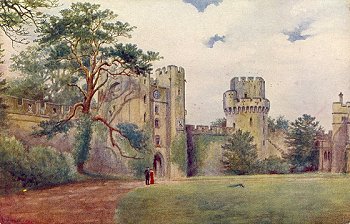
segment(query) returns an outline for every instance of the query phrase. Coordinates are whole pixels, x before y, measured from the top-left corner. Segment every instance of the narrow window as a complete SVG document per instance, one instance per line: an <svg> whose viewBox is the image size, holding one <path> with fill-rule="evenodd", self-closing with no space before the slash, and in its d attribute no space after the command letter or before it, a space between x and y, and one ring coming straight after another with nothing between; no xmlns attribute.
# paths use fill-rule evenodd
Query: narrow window
<svg viewBox="0 0 350 224"><path fill-rule="evenodd" d="M154 110L155 114L159 114L159 109L158 105L155 105L155 106Z"/></svg>
<svg viewBox="0 0 350 224"><path fill-rule="evenodd" d="M328 152L328 159L331 160L332 159L331 152Z"/></svg>
<svg viewBox="0 0 350 224"><path fill-rule="evenodd" d="M143 98L144 102L145 103L146 103L147 97L145 94Z"/></svg>
<svg viewBox="0 0 350 224"><path fill-rule="evenodd" d="M233 127L235 130L235 123L233 123Z"/></svg>
<svg viewBox="0 0 350 224"><path fill-rule="evenodd" d="M160 123L158 119L155 119L154 123L155 127L155 128L159 128L160 124L158 123Z"/></svg>
<svg viewBox="0 0 350 224"><path fill-rule="evenodd" d="M57 109L55 108L53 108L53 114L56 114L57 113Z"/></svg>
<svg viewBox="0 0 350 224"><path fill-rule="evenodd" d="M324 160L327 160L327 152L324 152Z"/></svg>
<svg viewBox="0 0 350 224"><path fill-rule="evenodd" d="M155 145L158 147L160 147L160 137L161 136L157 135L155 137Z"/></svg>
<svg viewBox="0 0 350 224"><path fill-rule="evenodd" d="M144 113L144 122L146 122L146 115L148 114Z"/></svg>
<svg viewBox="0 0 350 224"><path fill-rule="evenodd" d="M265 146L265 140L263 140L263 146Z"/></svg>
<svg viewBox="0 0 350 224"><path fill-rule="evenodd" d="M32 105L30 104L28 104L28 112L32 113L33 112L32 109Z"/></svg>
<svg viewBox="0 0 350 224"><path fill-rule="evenodd" d="M247 93L245 93L244 96L244 98L248 98L247 95Z"/></svg>
<svg viewBox="0 0 350 224"><path fill-rule="evenodd" d="M180 88L179 90L178 88L178 96L180 96L181 92Z"/></svg>
<svg viewBox="0 0 350 224"><path fill-rule="evenodd" d="M254 119L250 118L250 126L254 125L253 124L253 120Z"/></svg>

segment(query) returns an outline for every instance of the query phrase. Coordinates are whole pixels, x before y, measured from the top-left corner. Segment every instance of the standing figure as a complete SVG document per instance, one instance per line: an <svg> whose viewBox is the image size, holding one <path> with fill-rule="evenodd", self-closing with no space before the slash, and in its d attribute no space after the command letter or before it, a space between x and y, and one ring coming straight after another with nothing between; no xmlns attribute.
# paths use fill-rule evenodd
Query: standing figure
<svg viewBox="0 0 350 224"><path fill-rule="evenodd" d="M150 184L154 184L154 172L152 168L150 171Z"/></svg>
<svg viewBox="0 0 350 224"><path fill-rule="evenodd" d="M145 181L146 185L147 185L151 184L149 183L150 175L150 169L151 168L147 167L144 173L145 173Z"/></svg>

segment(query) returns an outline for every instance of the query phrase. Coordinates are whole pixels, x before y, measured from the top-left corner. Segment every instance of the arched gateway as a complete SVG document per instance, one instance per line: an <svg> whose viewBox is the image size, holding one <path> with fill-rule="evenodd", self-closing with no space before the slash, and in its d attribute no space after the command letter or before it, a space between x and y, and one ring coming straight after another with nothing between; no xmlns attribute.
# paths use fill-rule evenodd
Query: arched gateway
<svg viewBox="0 0 350 224"><path fill-rule="evenodd" d="M154 155L153 166L154 171L156 176L159 177L164 177L165 173L165 168L164 159L161 153L160 154L159 152Z"/></svg>

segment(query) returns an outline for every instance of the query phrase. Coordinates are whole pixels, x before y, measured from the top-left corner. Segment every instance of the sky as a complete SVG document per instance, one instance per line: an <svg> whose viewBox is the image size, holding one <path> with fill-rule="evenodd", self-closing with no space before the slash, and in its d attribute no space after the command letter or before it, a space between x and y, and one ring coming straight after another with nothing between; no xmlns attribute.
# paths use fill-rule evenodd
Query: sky
<svg viewBox="0 0 350 224"><path fill-rule="evenodd" d="M339 92L343 92L345 101L350 101L350 0L291 0L287 1L261 0L136 0L86 0L86 2L100 4L103 9L112 9L118 16L118 20L130 23L138 28L132 33L132 38L125 41L137 44L141 49L159 51L164 59L154 63L154 68L170 65L182 66L186 72L186 94L187 124L208 124L218 118L224 117L222 101L223 93L229 89L230 80L234 77L249 76L262 76L266 83L266 96L271 102L270 116L284 115L288 120L293 120L305 113L316 117L326 130L331 129L332 117L332 102L337 101ZM6 65L2 67L8 77L13 77L7 68L10 55L22 50L24 46L11 47L7 39L2 37L6 50ZM61 6L51 11L53 14L77 0L60 0Z"/></svg>

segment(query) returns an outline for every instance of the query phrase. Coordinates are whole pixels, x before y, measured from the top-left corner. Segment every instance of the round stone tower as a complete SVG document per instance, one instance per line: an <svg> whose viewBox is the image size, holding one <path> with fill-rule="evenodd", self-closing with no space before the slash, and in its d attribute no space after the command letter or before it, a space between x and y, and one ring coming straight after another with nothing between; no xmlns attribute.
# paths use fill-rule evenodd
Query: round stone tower
<svg viewBox="0 0 350 224"><path fill-rule="evenodd" d="M231 80L230 89L223 94L223 107L226 119L226 126L235 128L235 130L240 129L244 131L249 131L254 138L254 142L257 146L258 158L260 159L268 157L267 146L267 121L270 104L269 100L265 98L265 82L263 78L259 77L235 77Z"/></svg>

